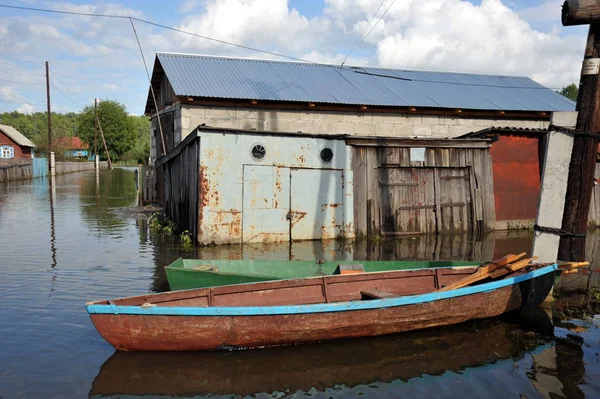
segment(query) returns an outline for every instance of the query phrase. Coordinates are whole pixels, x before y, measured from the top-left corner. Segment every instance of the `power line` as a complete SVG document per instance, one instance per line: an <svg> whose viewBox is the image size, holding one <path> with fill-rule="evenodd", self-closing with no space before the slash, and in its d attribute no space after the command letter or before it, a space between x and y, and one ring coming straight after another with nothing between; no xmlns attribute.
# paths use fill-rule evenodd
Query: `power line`
<svg viewBox="0 0 600 399"><path fill-rule="evenodd" d="M366 30L370 25L373 20L379 11L386 0L382 0L379 6L361 33L359 37L355 42L353 46L347 54L344 60L341 64L341 68L345 63L350 55L356 47L364 34Z"/></svg>
<svg viewBox="0 0 600 399"><path fill-rule="evenodd" d="M442 81L434 81L421 79L405 78L389 75L380 74L368 72L362 68L345 68L340 66L309 61L298 58L234 43L194 33L171 27L139 18L122 15L117 15L56 10L21 6L15 6L0 4L0 8L5 8L43 12L60 14L110 18L123 19L129 19L131 22L134 21L189 35L211 41L232 46L296 61L345 70L361 74L408 81L457 85L470 86L479 86L518 89L547 90L549 88L543 87L513 86L491 85L471 83L452 82ZM367 34L365 35L357 46L361 44L381 21L397 0L393 0ZM33 64L38 64L33 62L18 60ZM426 71L430 73L436 71ZM411 72L420 70L412 70Z"/></svg>
<svg viewBox="0 0 600 399"><path fill-rule="evenodd" d="M24 63L35 65L43 65L43 63L35 62L28 61L19 59L4 55L0 55L0 57L1 57L13 60L14 61Z"/></svg>
<svg viewBox="0 0 600 399"><path fill-rule="evenodd" d="M1 71L1 74L5 74L17 76L26 77L43 77L43 75L39 74L22 74L10 72L5 71Z"/></svg>
<svg viewBox="0 0 600 399"><path fill-rule="evenodd" d="M79 103L75 101L64 93L57 85L52 82L49 83L66 99L75 105L78 106L82 105L82 103Z"/></svg>
<svg viewBox="0 0 600 399"><path fill-rule="evenodd" d="M159 110L155 95L154 90L148 68L145 59L138 35L134 25L133 21L130 17L129 19L132 27L138 46L142 59L148 80L149 81L150 89L153 99L154 105L158 114L159 111ZM164 135L163 136L162 124L160 119L160 115L157 116L157 122L159 127L160 133L163 149L163 154L167 153Z"/></svg>
<svg viewBox="0 0 600 399"><path fill-rule="evenodd" d="M43 85L46 83L42 82L22 82L0 79L0 82L22 85L33 85L31 86L39 85Z"/></svg>
<svg viewBox="0 0 600 399"><path fill-rule="evenodd" d="M21 69L30 70L35 70L35 68L30 68L19 65L12 63L1 60L0 59L0 63L8 65L12 67Z"/></svg>
<svg viewBox="0 0 600 399"><path fill-rule="evenodd" d="M393 0L382 15L380 17L377 21L369 31L362 39L359 44L359 45L363 43L370 34L383 18L394 4L396 1L397 0Z"/></svg>
<svg viewBox="0 0 600 399"><path fill-rule="evenodd" d="M50 69L50 73L58 79L58 80L61 84L75 95L77 96L79 95L68 86L64 83L56 73L51 70Z"/></svg>
<svg viewBox="0 0 600 399"><path fill-rule="evenodd" d="M128 19L169 30L194 36L199 38L253 51L302 62L311 62L294 57L255 48L206 36L171 27L139 18L122 15L117 15L93 13L88 13L56 10L30 7L5 5L0 4L0 8L4 8L43 12L70 15L111 18L122 19Z"/></svg>

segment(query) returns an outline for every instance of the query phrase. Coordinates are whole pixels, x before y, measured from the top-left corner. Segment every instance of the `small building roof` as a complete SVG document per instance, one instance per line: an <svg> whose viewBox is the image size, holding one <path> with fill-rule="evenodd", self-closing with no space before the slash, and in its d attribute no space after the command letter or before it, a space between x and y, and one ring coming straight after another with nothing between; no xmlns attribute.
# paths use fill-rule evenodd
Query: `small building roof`
<svg viewBox="0 0 600 399"><path fill-rule="evenodd" d="M458 139L481 138L487 138L499 134L511 135L530 136L538 136L546 134L550 131L546 128L533 128L511 127L490 127L478 131L469 133L456 137Z"/></svg>
<svg viewBox="0 0 600 399"><path fill-rule="evenodd" d="M89 144L83 142L80 137L74 136L72 137L62 137L58 138L57 143L59 146L70 149L71 150L86 150L89 148Z"/></svg>
<svg viewBox="0 0 600 399"><path fill-rule="evenodd" d="M9 137L16 143L20 146L29 147L35 148L37 146L26 137L11 126L5 125L0 124L0 130Z"/></svg>
<svg viewBox="0 0 600 399"><path fill-rule="evenodd" d="M547 112L576 110L574 102L526 77L498 75L418 71L402 69L345 66L310 63L167 53L158 52L156 56L152 81L155 91L160 91L160 75L165 74L176 96L217 99L289 102L307 102L327 104L392 107L419 107L474 110ZM150 91L145 112L149 114L155 110Z"/></svg>

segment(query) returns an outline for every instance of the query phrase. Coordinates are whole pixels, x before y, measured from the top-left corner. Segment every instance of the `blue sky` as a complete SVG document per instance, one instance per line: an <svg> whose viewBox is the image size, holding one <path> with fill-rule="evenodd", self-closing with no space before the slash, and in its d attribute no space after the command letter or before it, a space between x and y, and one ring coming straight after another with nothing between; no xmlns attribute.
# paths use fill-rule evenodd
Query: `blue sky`
<svg viewBox="0 0 600 399"><path fill-rule="evenodd" d="M31 0L16 1L0 0L0 4L116 15L130 15L199 34L317 62L341 63L363 32L371 32L349 57L347 64L374 65L403 68L517 75L526 75L550 87L561 87L578 80L586 32L585 27L565 28L560 25L560 0L507 1L495 0L468 1L464 0L382 0L186 0L168 2L156 1L53 1ZM148 87L143 64L128 20L85 17L0 8L0 112L18 110L23 112L44 111L45 105L44 60L50 63L54 109L60 112L78 111L96 97L116 100L125 104L131 114L143 113ZM212 42L135 22L149 69L156 51L165 51L270 58L274 57ZM382 3L380 10L372 22L371 17Z"/></svg>

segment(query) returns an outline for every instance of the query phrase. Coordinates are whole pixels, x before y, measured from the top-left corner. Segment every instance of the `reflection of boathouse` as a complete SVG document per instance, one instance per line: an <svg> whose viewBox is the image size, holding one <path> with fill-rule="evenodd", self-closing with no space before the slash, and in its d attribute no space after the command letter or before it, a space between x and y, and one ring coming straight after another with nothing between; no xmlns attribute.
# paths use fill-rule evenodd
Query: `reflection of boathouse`
<svg viewBox="0 0 600 399"><path fill-rule="evenodd" d="M546 128L554 111L572 111L575 104L527 78L453 73L435 73L377 68L353 68L328 65L159 53L155 61L152 83L157 105L149 92L145 113L152 116L152 161L156 168L156 193L180 228L192 232L199 242L227 243L313 239L361 235L378 236L443 232L476 232L492 229L495 223L489 142L481 139L459 140L448 139L491 126Z"/></svg>

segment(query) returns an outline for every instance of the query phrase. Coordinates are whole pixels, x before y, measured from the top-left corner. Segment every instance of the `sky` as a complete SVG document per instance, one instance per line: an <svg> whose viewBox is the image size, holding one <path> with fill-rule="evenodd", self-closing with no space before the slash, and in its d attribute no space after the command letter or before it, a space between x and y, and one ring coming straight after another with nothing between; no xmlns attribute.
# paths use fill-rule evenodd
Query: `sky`
<svg viewBox="0 0 600 399"><path fill-rule="evenodd" d="M548 87L557 89L578 81L588 27L562 27L560 20L561 0L300 0L178 0L84 1L0 0L0 4L77 12L135 17L200 35L309 61L350 65L364 65L411 69L527 76ZM115 100L123 103L131 114L143 114L148 91L148 80L141 55L129 19L81 16L0 8L0 112L18 111L28 113L46 110L44 61L49 62L53 112L77 112L93 103L94 98ZM147 66L151 72L157 51L273 59L278 57L189 35L134 21Z"/></svg>

